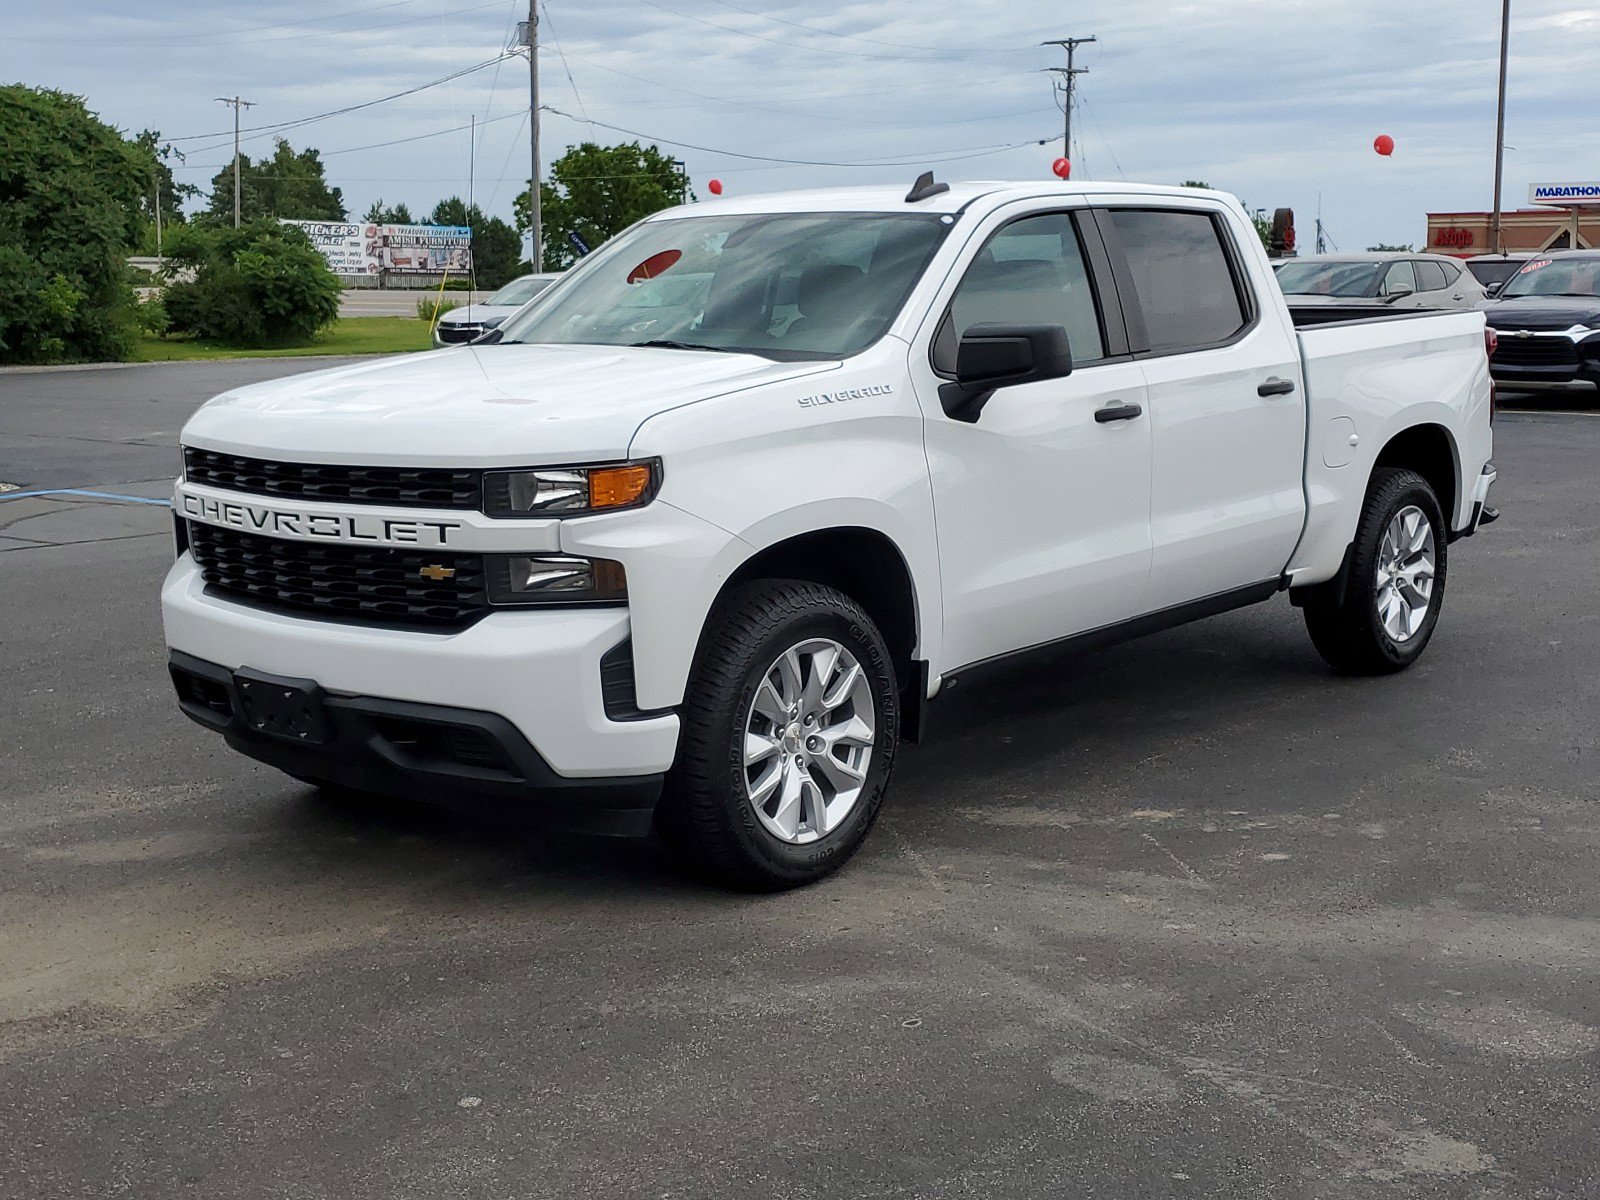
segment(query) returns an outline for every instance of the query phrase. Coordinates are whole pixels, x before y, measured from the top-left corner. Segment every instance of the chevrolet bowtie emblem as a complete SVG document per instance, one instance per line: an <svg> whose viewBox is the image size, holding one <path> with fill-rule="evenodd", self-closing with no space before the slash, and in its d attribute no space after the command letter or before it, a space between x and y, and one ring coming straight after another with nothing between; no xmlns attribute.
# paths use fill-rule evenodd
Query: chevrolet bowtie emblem
<svg viewBox="0 0 1600 1200"><path fill-rule="evenodd" d="M456 569L438 564L430 564L419 569L419 575L433 581L442 581L454 578L456 574Z"/></svg>

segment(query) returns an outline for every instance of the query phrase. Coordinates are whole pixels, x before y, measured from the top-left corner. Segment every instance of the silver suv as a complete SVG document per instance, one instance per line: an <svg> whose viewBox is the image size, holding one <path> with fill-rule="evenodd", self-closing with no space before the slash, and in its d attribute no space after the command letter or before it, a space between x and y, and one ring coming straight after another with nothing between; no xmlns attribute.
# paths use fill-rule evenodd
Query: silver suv
<svg viewBox="0 0 1600 1200"><path fill-rule="evenodd" d="M1363 254L1315 255L1279 261L1275 274L1281 289L1294 305L1319 304L1382 304L1401 309L1473 309L1487 297L1485 289L1460 261L1446 256L1408 253L1372 252Z"/></svg>

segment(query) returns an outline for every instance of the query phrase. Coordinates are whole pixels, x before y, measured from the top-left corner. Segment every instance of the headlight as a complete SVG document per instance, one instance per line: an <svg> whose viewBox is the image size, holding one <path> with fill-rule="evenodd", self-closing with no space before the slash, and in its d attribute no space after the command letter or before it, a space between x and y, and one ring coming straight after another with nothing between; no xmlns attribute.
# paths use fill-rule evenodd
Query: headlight
<svg viewBox="0 0 1600 1200"><path fill-rule="evenodd" d="M573 516L638 507L650 502L659 487L662 470L658 459L646 462L587 467L551 468L520 471L487 472L484 477L484 512L491 517Z"/></svg>
<svg viewBox="0 0 1600 1200"><path fill-rule="evenodd" d="M485 561L488 596L492 604L501 606L558 605L624 602L627 596L625 570L620 562L561 555L489 556Z"/></svg>

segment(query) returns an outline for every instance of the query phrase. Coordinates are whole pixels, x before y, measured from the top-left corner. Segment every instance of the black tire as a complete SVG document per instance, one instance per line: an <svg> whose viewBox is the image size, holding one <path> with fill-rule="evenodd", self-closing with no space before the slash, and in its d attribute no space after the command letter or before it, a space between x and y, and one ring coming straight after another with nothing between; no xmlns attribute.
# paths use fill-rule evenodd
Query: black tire
<svg viewBox="0 0 1600 1200"><path fill-rule="evenodd" d="M1331 667L1343 674L1370 675L1393 673L1409 667L1422 654L1436 626L1443 603L1447 576L1448 530L1437 498L1430 484L1416 472L1392 467L1374 470L1352 546L1349 574L1341 597L1324 594L1306 602L1304 610L1307 627L1316 649ZM1378 567L1382 541L1392 519L1405 508L1413 505L1422 511L1432 529L1436 571L1427 611L1416 631L1404 642L1392 638L1377 614Z"/></svg>
<svg viewBox="0 0 1600 1200"><path fill-rule="evenodd" d="M891 773L899 735L899 695L892 658L880 632L861 606L835 588L797 580L765 580L735 587L717 603L702 637L682 708L679 750L658 813L658 826L695 872L734 890L777 891L812 883L835 871L854 855L876 820ZM871 688L876 718L870 761L855 805L835 829L804 845L784 842L760 823L748 795L744 754L746 722L757 687L780 654L811 637L838 641L860 662Z"/></svg>

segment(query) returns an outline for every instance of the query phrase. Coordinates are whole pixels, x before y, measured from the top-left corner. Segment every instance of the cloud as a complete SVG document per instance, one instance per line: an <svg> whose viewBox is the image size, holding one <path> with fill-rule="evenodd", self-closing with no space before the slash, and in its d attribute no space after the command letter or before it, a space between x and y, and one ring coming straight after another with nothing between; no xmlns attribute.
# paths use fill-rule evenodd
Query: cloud
<svg viewBox="0 0 1600 1200"><path fill-rule="evenodd" d="M885 0L818 6L787 0L631 0L627 3L551 1L542 29L542 100L559 111L543 120L547 159L580 139L624 140L584 118L683 143L770 157L838 161L941 156L1041 138L1052 142L938 165L941 178L1043 177L1058 151L1061 121L1044 68L1062 63L1045 38L1096 33L1101 41L1080 51L1082 99L1073 154L1080 176L1165 182L1203 178L1259 206L1295 205L1306 229L1317 206L1341 247L1423 239L1425 211L1487 207L1491 195L1498 8L1491 0L1231 0L1227 3L1086 0L1067 11L1053 0L982 4L949 0ZM282 122L389 94L494 57L528 9L521 0L341 0L282 0L266 7L197 0L177 10L135 12L113 0L83 0L65 28L57 8L35 4L10 17L0 77L81 93L106 118L130 131L153 126L168 136L231 132L231 114L212 97L238 94L255 101L246 125ZM527 178L527 66L517 58L413 96L290 131L291 143L319 147L353 211L379 196L426 210L440 196L465 192L473 156L478 200L504 214ZM1600 22L1593 0L1517 0L1513 49L1506 192L1515 202L1531 180L1594 175L1600 144L1591 56ZM670 146L699 184L716 175L734 192L910 179L916 167L849 168L789 166ZM228 159L230 136L199 142L180 178L204 184ZM481 122L475 157L465 131L371 149L358 148L466 125ZM1377 158L1370 141L1384 131L1399 143L1394 159Z"/></svg>

